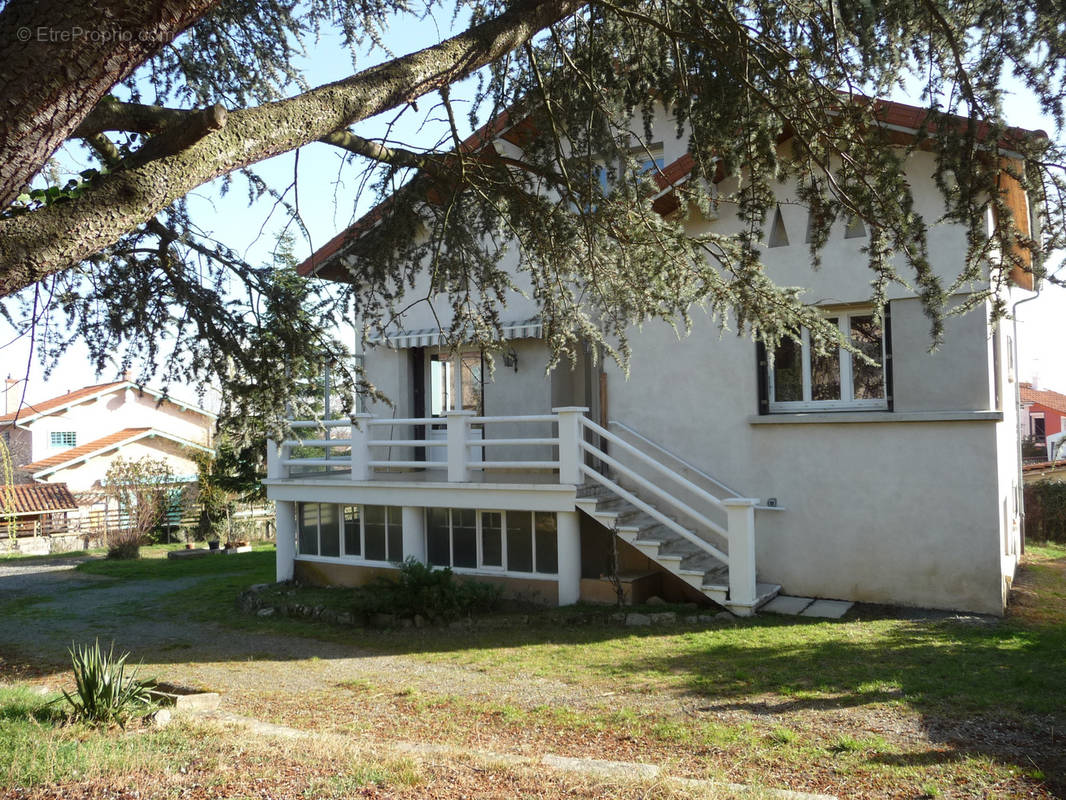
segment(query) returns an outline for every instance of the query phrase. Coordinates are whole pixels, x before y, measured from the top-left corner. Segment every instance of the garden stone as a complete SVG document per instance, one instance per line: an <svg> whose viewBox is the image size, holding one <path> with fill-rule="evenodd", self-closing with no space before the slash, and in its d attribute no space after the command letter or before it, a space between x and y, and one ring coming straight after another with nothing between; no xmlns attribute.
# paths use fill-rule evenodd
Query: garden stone
<svg viewBox="0 0 1066 800"><path fill-rule="evenodd" d="M649 615L651 622L655 624L672 624L677 622L677 616L675 612L670 611L668 612L660 612Z"/></svg>
<svg viewBox="0 0 1066 800"><path fill-rule="evenodd" d="M172 712L166 708L160 708L150 715L149 719L152 726L158 728L166 727L171 722L172 716Z"/></svg>
<svg viewBox="0 0 1066 800"><path fill-rule="evenodd" d="M645 626L650 625L652 621L649 615L637 613L631 613L626 616L625 622L627 626Z"/></svg>
<svg viewBox="0 0 1066 800"><path fill-rule="evenodd" d="M276 609L273 607L267 607L257 610L257 616L262 617L267 617L275 615Z"/></svg>
<svg viewBox="0 0 1066 800"><path fill-rule="evenodd" d="M260 584L255 584L249 587L248 591L253 593L257 593L266 590L270 585L266 583L258 583Z"/></svg>
<svg viewBox="0 0 1066 800"><path fill-rule="evenodd" d="M354 623L354 619L352 613L348 612L341 612L337 614L336 621L338 624L347 625L351 625Z"/></svg>
<svg viewBox="0 0 1066 800"><path fill-rule="evenodd" d="M420 628L424 627L427 623L425 618L420 614L416 614L413 619L413 623L416 628Z"/></svg>
<svg viewBox="0 0 1066 800"><path fill-rule="evenodd" d="M383 628L392 627L396 622L396 617L394 614L380 613L376 613L371 616L370 621L372 627L379 628Z"/></svg>
<svg viewBox="0 0 1066 800"><path fill-rule="evenodd" d="M409 628L413 627L413 620L409 618L402 618L398 621L401 628Z"/></svg>
<svg viewBox="0 0 1066 800"><path fill-rule="evenodd" d="M715 620L715 616L708 614L701 614L696 617L698 622L702 624L711 623Z"/></svg>
<svg viewBox="0 0 1066 800"><path fill-rule="evenodd" d="M608 620L613 623L624 624L626 619L626 612L616 612L609 615Z"/></svg>
<svg viewBox="0 0 1066 800"><path fill-rule="evenodd" d="M716 614L715 617L716 620L727 621L735 621L736 617L730 612L727 611L723 611Z"/></svg>
<svg viewBox="0 0 1066 800"><path fill-rule="evenodd" d="M652 596L646 601L645 605L664 605L665 601L661 597L657 596Z"/></svg>

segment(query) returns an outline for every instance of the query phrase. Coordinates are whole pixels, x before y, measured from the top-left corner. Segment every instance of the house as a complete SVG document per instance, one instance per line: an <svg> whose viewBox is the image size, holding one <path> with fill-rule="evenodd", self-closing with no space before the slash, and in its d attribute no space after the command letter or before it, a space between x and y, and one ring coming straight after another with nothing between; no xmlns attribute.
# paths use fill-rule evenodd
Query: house
<svg viewBox="0 0 1066 800"><path fill-rule="evenodd" d="M25 552L34 552L34 548L21 546L20 539L33 538L67 531L67 514L77 511L77 504L66 484L30 484L0 485L0 552L15 549ZM49 552L51 547L39 549L39 552Z"/></svg>
<svg viewBox="0 0 1066 800"><path fill-rule="evenodd" d="M197 469L193 456L198 452L211 453L215 415L203 409L174 399L125 379L84 387L48 399L19 406L10 378L5 393L5 413L0 416L0 434L11 455L16 480L28 482L63 483L76 494L99 490L114 458L137 459L147 456L164 459L181 481L195 480Z"/></svg>
<svg viewBox="0 0 1066 800"><path fill-rule="evenodd" d="M1047 459L1054 460L1058 455L1052 451L1054 443L1062 438L1054 436L1064 431L1063 419L1066 415L1066 394L1040 388L1035 382L1020 382L1019 387L1021 408L1020 415L1020 432L1023 437L1031 437L1037 445L1047 445Z"/></svg>
<svg viewBox="0 0 1066 800"><path fill-rule="evenodd" d="M811 271L804 236L808 222L794 183L783 183L765 237L764 263L777 285L802 285L847 337L877 362L868 365L843 350L820 357L807 341L783 343L772 363L757 341L721 334L711 318L698 314L684 339L665 323L648 323L632 334L631 374L588 353L548 372L549 355L533 300L516 291L507 298L502 362L490 378L478 348L447 348L448 297L411 307L361 354L366 371L396 406L370 404L351 420L293 421L294 438L270 445L267 490L277 509L277 578L358 586L409 557L497 583L513 594L559 604L614 598L615 577L629 597L710 600L748 615L776 593L1002 614L1020 550L1020 475L1011 332L994 322L988 303L946 321L943 344L931 355L927 319L914 292L893 285L883 320L873 314L868 272L854 269L868 240L862 226L839 221L822 253L822 269ZM379 212L375 210L316 252L301 271L343 282L346 256ZM929 235L930 261L945 279L956 276L966 244L963 228L941 222ZM932 154L918 149L905 165L917 202L929 221L941 217ZM654 132L668 194L692 165L672 123L661 119ZM916 131L921 110L885 103L885 121L903 136ZM697 216L686 223L692 232L737 230L736 214L724 205L714 220ZM1021 227L1031 225L1025 192L1004 173L1004 186ZM1012 292L1032 287L1031 274L1018 272ZM317 456L294 457L295 447L319 447ZM410 294L427 295L425 279Z"/></svg>

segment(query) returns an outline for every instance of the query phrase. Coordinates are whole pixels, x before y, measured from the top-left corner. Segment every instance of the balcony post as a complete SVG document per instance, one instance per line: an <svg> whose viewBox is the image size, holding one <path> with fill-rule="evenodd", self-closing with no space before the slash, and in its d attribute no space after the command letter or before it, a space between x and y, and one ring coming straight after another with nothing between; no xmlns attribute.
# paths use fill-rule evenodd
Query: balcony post
<svg viewBox="0 0 1066 800"><path fill-rule="evenodd" d="M553 407L552 412L558 415L559 463L559 483L577 485L581 483L581 465L582 461L580 445L581 437L581 420L588 407Z"/></svg>
<svg viewBox="0 0 1066 800"><path fill-rule="evenodd" d="M275 501L276 554L276 580L280 582L292 580L294 573L294 565L296 550L296 503L288 501Z"/></svg>
<svg viewBox="0 0 1066 800"><path fill-rule="evenodd" d="M352 413L351 417L352 425L350 429L351 451L351 475L353 481L367 481L371 479L369 439L369 427L368 422L374 417L370 413Z"/></svg>
<svg viewBox="0 0 1066 800"><path fill-rule="evenodd" d="M755 613L756 593L755 538L755 507L759 501L753 498L726 498L721 501L727 512L729 571L729 605L734 614L741 616L748 616Z"/></svg>
<svg viewBox="0 0 1066 800"><path fill-rule="evenodd" d="M446 410L447 428L447 470L449 482L470 482L470 470L468 464L469 419L474 416L476 412L459 409Z"/></svg>
<svg viewBox="0 0 1066 800"><path fill-rule="evenodd" d="M268 439L267 444L267 475L268 479L283 479L288 477L288 467L283 462L288 459L289 451L289 447L282 442L280 443L272 439Z"/></svg>

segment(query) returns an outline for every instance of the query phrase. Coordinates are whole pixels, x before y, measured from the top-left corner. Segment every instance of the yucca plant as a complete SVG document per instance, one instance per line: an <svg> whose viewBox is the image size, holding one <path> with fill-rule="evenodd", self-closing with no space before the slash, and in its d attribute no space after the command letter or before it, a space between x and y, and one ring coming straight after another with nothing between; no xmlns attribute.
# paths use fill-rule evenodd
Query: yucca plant
<svg viewBox="0 0 1066 800"><path fill-rule="evenodd" d="M113 641L108 652L104 654L97 639L92 646L72 646L68 651L71 657L76 684L76 694L72 695L64 690L63 695L73 709L72 715L75 719L100 724L117 723L123 726L128 718L138 713L146 713L151 707L150 690L153 682L137 680L137 666L126 675L126 661L130 654L115 655Z"/></svg>

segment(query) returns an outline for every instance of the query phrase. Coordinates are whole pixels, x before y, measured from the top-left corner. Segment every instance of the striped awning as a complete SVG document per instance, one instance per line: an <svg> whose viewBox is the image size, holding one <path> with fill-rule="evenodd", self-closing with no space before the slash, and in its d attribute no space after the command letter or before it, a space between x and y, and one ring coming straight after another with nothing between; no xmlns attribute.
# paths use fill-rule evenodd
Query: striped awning
<svg viewBox="0 0 1066 800"><path fill-rule="evenodd" d="M398 331L392 334L370 336L367 340L368 344L382 345L397 349L440 346L447 344L447 334L439 328L429 328L411 331ZM538 318L531 318L527 320L506 322L502 325L503 339L508 340L531 338L540 338L542 334L542 324Z"/></svg>

